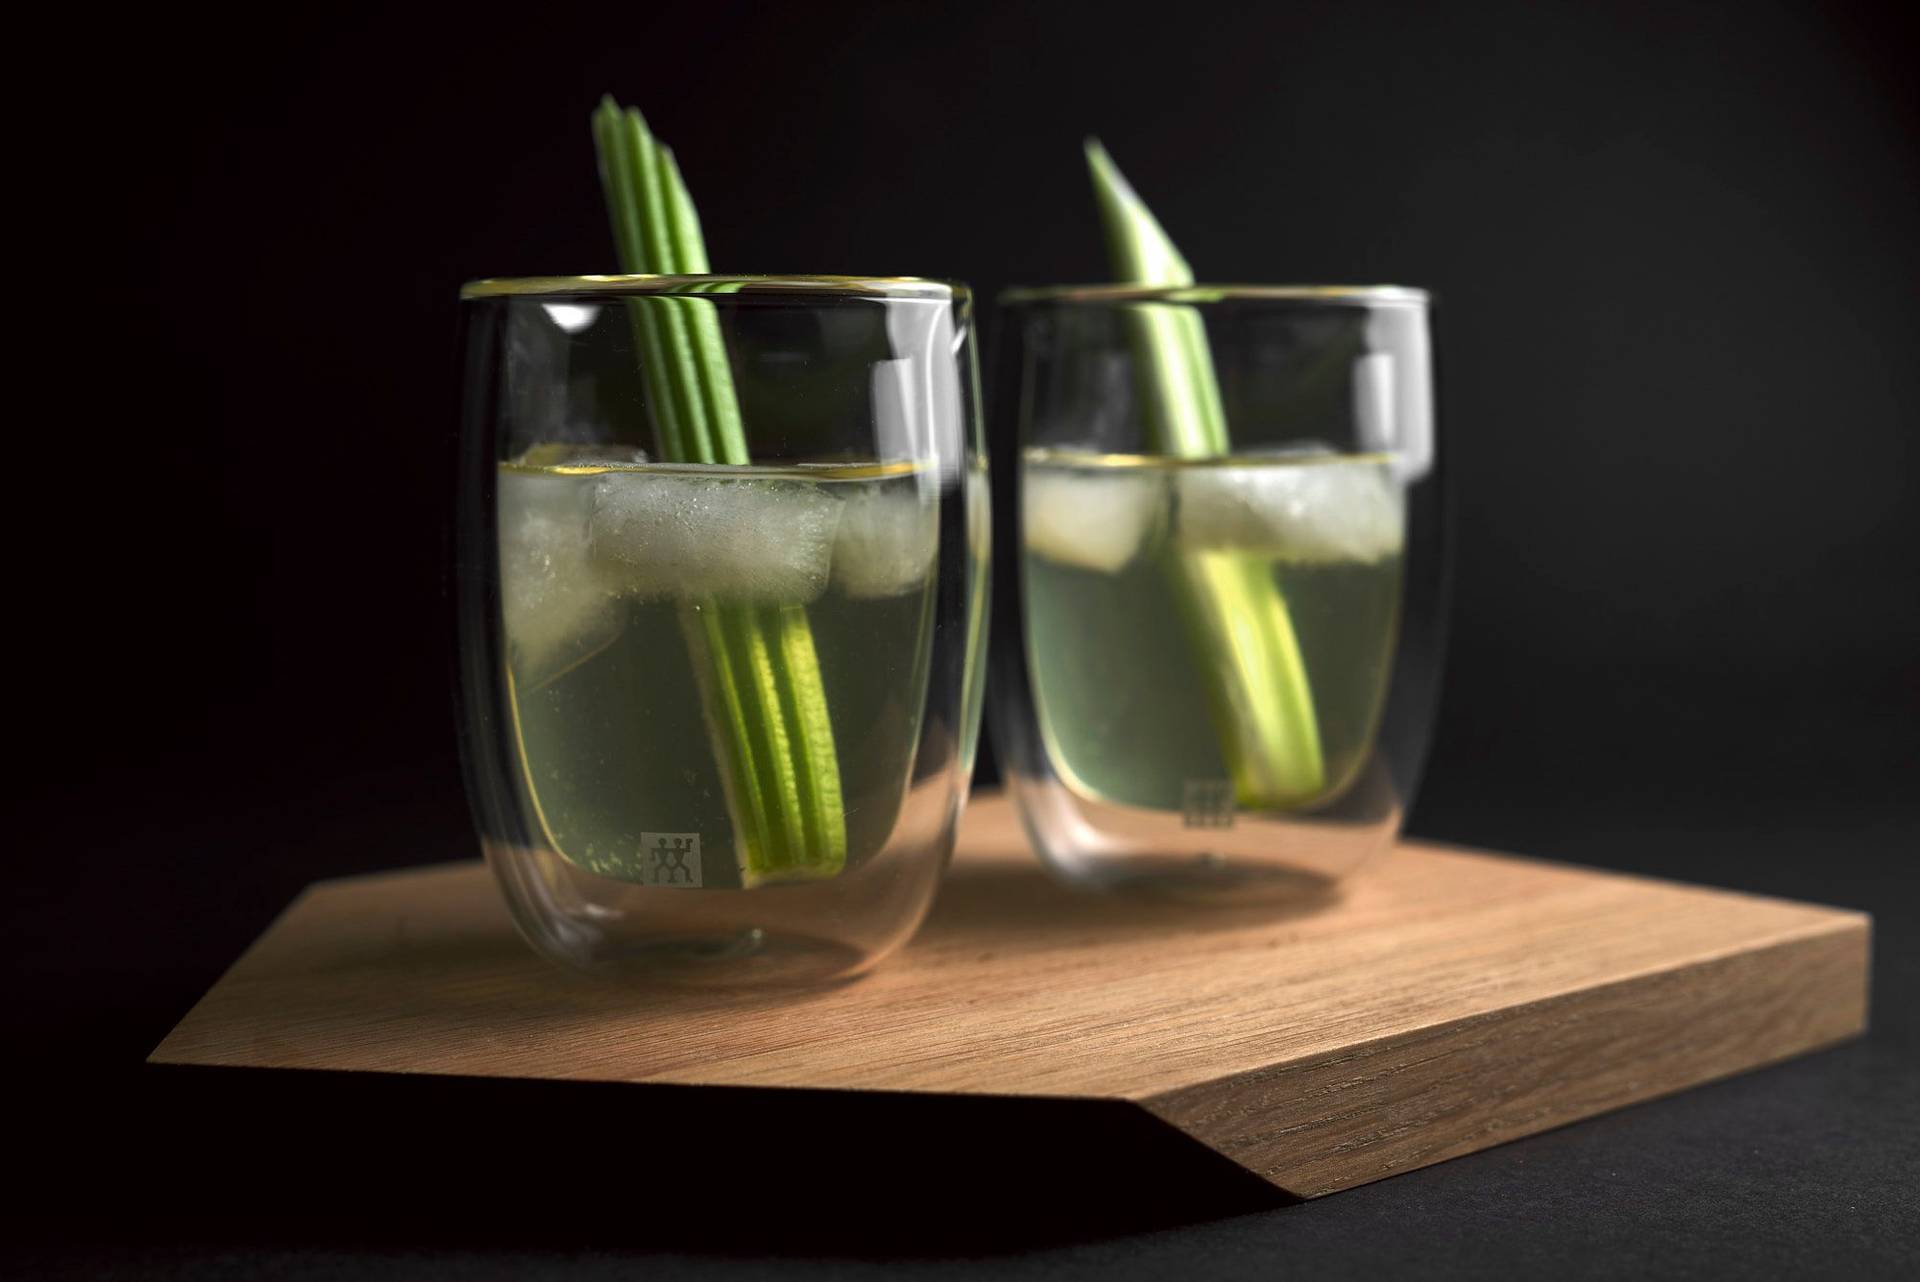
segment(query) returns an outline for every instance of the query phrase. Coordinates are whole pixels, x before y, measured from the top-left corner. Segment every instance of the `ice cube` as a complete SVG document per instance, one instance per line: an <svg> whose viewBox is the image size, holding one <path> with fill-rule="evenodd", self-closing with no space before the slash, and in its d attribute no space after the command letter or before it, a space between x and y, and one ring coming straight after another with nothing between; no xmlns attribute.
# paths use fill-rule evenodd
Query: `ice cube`
<svg viewBox="0 0 1920 1282"><path fill-rule="evenodd" d="M611 472L598 476L591 520L593 551L619 579L622 592L641 599L682 598L709 595L726 600L804 604L817 598L826 588L841 502L815 484L759 478L731 479L696 473L680 474L659 469L642 472Z"/></svg>
<svg viewBox="0 0 1920 1282"><path fill-rule="evenodd" d="M937 544L939 507L931 494L922 497L915 477L885 481L849 483L836 487L844 499L832 559L832 585L852 598L876 598L901 594L926 582Z"/></svg>
<svg viewBox="0 0 1920 1282"><path fill-rule="evenodd" d="M635 446L610 443L544 442L527 448L515 462L521 466L581 468L604 466L628 466L647 462L647 452Z"/></svg>
<svg viewBox="0 0 1920 1282"><path fill-rule="evenodd" d="M1187 548L1248 550L1299 563L1373 562L1401 551L1404 537L1404 500L1385 463L1304 454L1298 462L1192 468L1179 475L1176 538Z"/></svg>
<svg viewBox="0 0 1920 1282"><path fill-rule="evenodd" d="M1056 562L1105 573L1115 573L1133 559L1164 509L1165 478L1153 471L1096 471L1028 464L1022 477L1024 542L1030 552Z"/></svg>
<svg viewBox="0 0 1920 1282"><path fill-rule="evenodd" d="M617 626L612 588L591 554L589 526L594 479L503 470L499 475L498 516L503 617L510 649L516 652L524 673L540 673L589 648Z"/></svg>

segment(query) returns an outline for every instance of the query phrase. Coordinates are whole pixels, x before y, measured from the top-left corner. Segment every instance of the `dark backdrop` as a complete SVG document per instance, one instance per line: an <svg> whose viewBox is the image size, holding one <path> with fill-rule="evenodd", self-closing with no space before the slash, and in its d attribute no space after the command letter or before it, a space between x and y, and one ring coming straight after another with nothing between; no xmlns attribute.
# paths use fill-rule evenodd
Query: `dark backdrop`
<svg viewBox="0 0 1920 1282"><path fill-rule="evenodd" d="M1098 131L1207 280L1413 283L1436 290L1443 435L1457 494L1454 630L1435 751L1414 831L1853 903L1909 925L1920 739L1920 239L1912 18L1851 4L1026 5L969 4L262 9L216 24L168 9L75 36L65 55L87 76L29 155L86 239L51 297L65 319L23 376L55 397L39 426L15 421L21 485L13 645L32 751L9 783L29 848L78 854L23 858L7 938L26 1018L78 1064L135 1061L273 910L314 876L470 853L454 750L445 603L457 286L469 277L610 269L586 117L603 90L642 106L681 159L722 271L945 275L979 287L1100 277L1103 257L1077 144ZM1881 958L1881 1008L1913 969L1904 953Z"/></svg>
<svg viewBox="0 0 1920 1282"><path fill-rule="evenodd" d="M1915 706L1920 378L1920 185L1902 29L1848 7L1435 5L1035 6L967 5L707 5L406 15L379 11L262 15L243 49L220 49L156 26L107 107L115 209L133 214L112 243L112 306L132 315L92 331L116 358L85 391L84 431L138 451L140 466L90 478L140 535L106 599L91 576L64 576L61 615L146 621L111 671L116 733L71 717L54 726L67 779L197 757L223 778L237 758L306 779L404 767L422 789L453 791L443 592L457 286L471 276L599 271L611 266L586 119L601 91L641 104L682 159L722 270L951 275L978 286L1100 278L1103 256L1077 143L1099 132L1208 280L1404 282L1436 290L1445 434L1459 497L1456 631L1431 797L1512 798L1514 772L1605 745L1606 768L1561 779L1569 795L1792 790L1878 798L1890 780L1872 722L1910 722Z"/></svg>

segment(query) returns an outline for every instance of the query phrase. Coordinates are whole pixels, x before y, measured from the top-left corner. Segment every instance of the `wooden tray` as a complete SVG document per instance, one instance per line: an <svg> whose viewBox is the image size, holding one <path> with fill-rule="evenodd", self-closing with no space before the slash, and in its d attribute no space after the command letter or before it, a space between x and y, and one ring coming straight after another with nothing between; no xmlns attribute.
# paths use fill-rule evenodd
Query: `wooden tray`
<svg viewBox="0 0 1920 1282"><path fill-rule="evenodd" d="M784 995L653 989L584 981L540 960L517 938L489 874L476 862L319 883L305 891L159 1045L152 1063L1119 1101L1149 1113L1298 1197L1333 1192L1841 1041L1866 1027L1870 919L1862 914L1434 845L1404 843L1331 900L1290 910L1213 910L1081 895L1051 883L1032 857L1005 800L988 794L968 809L954 869L924 930L902 953L861 981Z"/></svg>

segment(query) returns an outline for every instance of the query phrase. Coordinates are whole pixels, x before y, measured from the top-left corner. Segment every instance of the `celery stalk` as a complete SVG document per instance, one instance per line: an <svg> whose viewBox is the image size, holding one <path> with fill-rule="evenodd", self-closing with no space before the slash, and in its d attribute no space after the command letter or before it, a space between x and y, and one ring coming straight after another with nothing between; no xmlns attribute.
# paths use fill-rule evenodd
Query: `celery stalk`
<svg viewBox="0 0 1920 1282"><path fill-rule="evenodd" d="M802 607L724 603L707 597L682 608L682 626L701 672L702 697L737 833L743 883L835 875L845 866L847 841L832 723L808 620ZM628 300L663 461L742 465L750 462L727 354L714 307L704 299L656 296ZM653 137L639 113L605 98L592 119L600 172L622 270L632 273L703 274L709 268L697 213L671 152Z"/></svg>
<svg viewBox="0 0 1920 1282"><path fill-rule="evenodd" d="M1311 801L1324 787L1325 771L1311 689L1286 603L1266 563L1230 552L1173 553L1169 565L1195 652L1202 657L1210 712L1239 806L1257 809L1283 808ZM1134 305L1127 310L1139 386L1155 448L1179 459L1221 457L1232 451L1224 409L1200 312L1188 306L1157 303ZM1097 140L1088 139L1085 151L1116 277L1125 282L1165 286L1193 284L1191 268Z"/></svg>

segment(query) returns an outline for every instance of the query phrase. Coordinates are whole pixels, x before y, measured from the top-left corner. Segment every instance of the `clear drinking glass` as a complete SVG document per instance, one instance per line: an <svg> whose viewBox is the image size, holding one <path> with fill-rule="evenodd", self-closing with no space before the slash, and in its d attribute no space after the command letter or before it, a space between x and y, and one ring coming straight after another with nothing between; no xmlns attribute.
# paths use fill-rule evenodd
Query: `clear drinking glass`
<svg viewBox="0 0 1920 1282"><path fill-rule="evenodd" d="M988 522L969 299L963 287L927 281L859 278L583 277L478 282L464 289L465 391L456 562L462 733L467 783L483 846L521 931L546 956L592 970L726 982L807 981L857 974L903 943L921 922L950 852L971 769L981 687Z"/></svg>
<svg viewBox="0 0 1920 1282"><path fill-rule="evenodd" d="M1074 882L1233 894L1323 888L1390 843L1412 796L1429 737L1442 636L1445 559L1425 293L1395 288L1093 286L1012 291L1004 297L994 405L1017 430L1017 501L1002 505L1001 617L1018 619L995 640L994 731L1010 787L1033 844L1051 868Z"/></svg>

